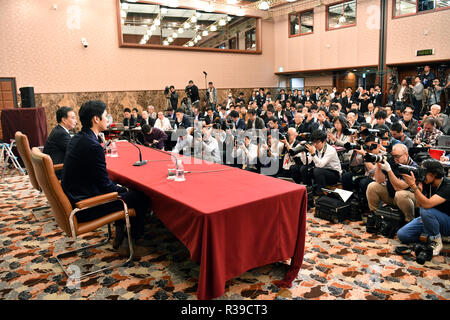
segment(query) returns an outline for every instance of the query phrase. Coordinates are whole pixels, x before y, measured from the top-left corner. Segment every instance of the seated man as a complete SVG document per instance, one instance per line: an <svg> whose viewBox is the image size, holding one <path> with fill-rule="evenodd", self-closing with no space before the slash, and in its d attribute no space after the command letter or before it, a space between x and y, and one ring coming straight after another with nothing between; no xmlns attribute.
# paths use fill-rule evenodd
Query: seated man
<svg viewBox="0 0 450 320"><path fill-rule="evenodd" d="M377 162L375 166L375 170L374 174L375 182L370 183L367 189L366 195L368 202L370 211L373 212L377 210L381 201L395 205L402 211L405 216L405 220L408 222L414 219L415 198L413 193L408 188L408 184L403 180L401 176L397 176L393 171L390 164L385 160L383 163ZM409 157L407 147L401 143L397 143L392 148L391 155L393 156L395 164L408 165L418 167L418 165Z"/></svg>
<svg viewBox="0 0 450 320"><path fill-rule="evenodd" d="M107 123L106 114L106 105L101 101L88 101L80 107L79 116L83 129L73 137L69 143L67 148L62 177L61 185L73 208L77 202L92 197L117 191L129 208L134 208L136 212L136 217L130 217L131 227L131 234L133 239L134 257L138 259L150 252L143 246L144 242L142 238L144 230L144 217L149 208L149 199L141 191L134 191L118 185L111 181L107 171L104 150L98 139L98 134L106 129ZM113 212L124 209L121 201L117 200L94 208L83 210L76 215L78 222L84 222L99 218ZM113 244L113 248L118 250L119 256L129 256L129 248L125 245L121 245L125 237L124 220L115 221L116 234Z"/></svg>
<svg viewBox="0 0 450 320"><path fill-rule="evenodd" d="M194 137L194 156L199 157L200 155L203 160L218 163L222 163L222 157L217 140L211 135L212 130L206 127L203 127L201 133L202 131L202 136Z"/></svg>
<svg viewBox="0 0 450 320"><path fill-rule="evenodd" d="M300 158L303 164L314 162L314 168L311 170L309 165L303 165L300 170L303 182L307 185L312 185L312 179L314 179L316 185L315 190L316 194L320 195L323 194L322 189L328 185L333 185L339 182L342 173L341 164L336 149L332 146L326 143L327 133L321 130L316 130L312 132L310 139L313 145L306 144L308 155L303 152L300 154Z"/></svg>
<svg viewBox="0 0 450 320"><path fill-rule="evenodd" d="M167 134L163 131L157 128L152 127L151 125L146 124L142 126L142 131L144 139L143 144L146 146L155 148L163 150L164 146L164 141L167 140Z"/></svg>
<svg viewBox="0 0 450 320"><path fill-rule="evenodd" d="M126 127L132 128L136 126L136 120L132 115L131 111L129 108L125 108L124 110L124 114L123 125Z"/></svg>
<svg viewBox="0 0 450 320"><path fill-rule="evenodd" d="M195 128L193 128L186 130L183 126L179 127L175 133L176 138L177 136L177 141L175 146L174 147L171 152L175 154L182 154L188 156L192 155L191 154L191 150L193 146L193 137L194 136L189 133Z"/></svg>
<svg viewBox="0 0 450 320"><path fill-rule="evenodd" d="M161 111L157 113L157 118L154 123L154 127L160 129L164 131L167 131L172 130L172 127L168 118L165 117L163 112Z"/></svg>
<svg viewBox="0 0 450 320"><path fill-rule="evenodd" d="M229 115L232 121L232 129L235 130L245 130L246 126L245 122L243 119L239 118L239 113L236 111L234 110L230 112Z"/></svg>
<svg viewBox="0 0 450 320"><path fill-rule="evenodd" d="M76 115L72 108L65 106L63 106L56 111L56 117L58 125L52 130L44 146L43 152L47 154L51 157L54 164L59 164L64 162L67 146L71 139L69 131L74 129L77 123ZM60 178L61 171L58 170L56 173L58 178Z"/></svg>
<svg viewBox="0 0 450 320"><path fill-rule="evenodd" d="M414 193L417 203L420 208L420 216L401 228L397 233L399 240L403 243L418 243L421 234L427 235L430 245L433 249L433 254L438 256L443 246L441 237L450 236L450 179L444 176L444 169L442 165L439 161L432 159L423 161L422 166L426 171L425 182L417 184L414 174L408 175L403 175L404 179Z"/></svg>
<svg viewBox="0 0 450 320"><path fill-rule="evenodd" d="M425 147L434 147L437 145L437 141L438 137L442 135L442 132L436 128L436 120L430 117L423 121L423 130L420 131L417 135L414 143L421 144Z"/></svg>
<svg viewBox="0 0 450 320"><path fill-rule="evenodd" d="M155 124L155 119L149 117L149 113L148 112L144 110L142 113L141 117L140 122L137 123L141 126L141 127L146 124L149 125L154 126Z"/></svg>
<svg viewBox="0 0 450 320"><path fill-rule="evenodd" d="M414 143L409 137L404 134L402 126L399 122L395 122L391 125L390 130L391 134L393 138L399 141L405 145L408 149L408 150L414 146Z"/></svg>
<svg viewBox="0 0 450 320"><path fill-rule="evenodd" d="M404 131L406 135L412 139L414 139L417 134L418 127L419 125L418 120L414 119L413 116L414 110L411 106L406 106L402 112L403 116L403 117L400 122Z"/></svg>
<svg viewBox="0 0 450 320"><path fill-rule="evenodd" d="M176 110L176 114L174 128L177 127L183 126L185 128L191 127L190 121L189 118L180 107Z"/></svg>

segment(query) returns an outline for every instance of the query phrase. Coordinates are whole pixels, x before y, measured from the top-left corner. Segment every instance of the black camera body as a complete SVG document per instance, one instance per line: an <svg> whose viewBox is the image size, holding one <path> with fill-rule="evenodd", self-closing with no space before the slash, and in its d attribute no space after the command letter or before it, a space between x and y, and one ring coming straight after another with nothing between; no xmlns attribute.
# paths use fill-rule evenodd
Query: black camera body
<svg viewBox="0 0 450 320"><path fill-rule="evenodd" d="M289 150L289 155L294 156L299 153L302 152L306 152L308 151L306 147L307 143L308 145L312 145L312 142L308 141L302 141L294 147Z"/></svg>
<svg viewBox="0 0 450 320"><path fill-rule="evenodd" d="M168 96L166 95L168 95L170 91L170 87L168 86L166 86L164 90L164 95Z"/></svg>
<svg viewBox="0 0 450 320"><path fill-rule="evenodd" d="M414 245L414 250L416 257L416 262L422 265L427 261L431 261L433 256L433 248L427 244L421 243Z"/></svg>
<svg viewBox="0 0 450 320"><path fill-rule="evenodd" d="M400 164L396 166L396 172L400 174L410 174L412 171L417 182L424 182L426 177L426 169L421 167L417 167Z"/></svg>

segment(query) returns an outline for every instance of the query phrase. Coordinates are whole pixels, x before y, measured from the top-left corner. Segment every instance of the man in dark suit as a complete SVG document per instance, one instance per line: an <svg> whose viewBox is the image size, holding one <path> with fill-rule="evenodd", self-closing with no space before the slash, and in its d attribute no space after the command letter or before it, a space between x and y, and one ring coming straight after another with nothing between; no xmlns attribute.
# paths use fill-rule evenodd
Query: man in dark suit
<svg viewBox="0 0 450 320"><path fill-rule="evenodd" d="M82 124L82 130L73 137L68 145L65 157L61 185L73 208L80 201L92 197L114 192L118 192L129 208L134 208L136 212L136 217L130 217L131 223L131 233L133 240L134 256L136 260L149 253L142 238L144 230L144 217L148 210L150 201L142 192L130 190L111 181L106 168L105 153L98 139L98 134L107 129L106 106L102 101L89 101L80 106L79 117ZM120 199L109 203L79 212L76 216L78 222L84 222L99 218L116 211L124 209ZM118 250L119 256L129 256L129 248L125 245L121 245L125 237L124 220L115 221L116 234L113 244L113 248Z"/></svg>
<svg viewBox="0 0 450 320"><path fill-rule="evenodd" d="M208 108L207 110L207 114L205 118L204 119L204 125L210 127L208 126L212 126L214 123L216 118L220 118L219 114L216 112L214 112L212 108Z"/></svg>
<svg viewBox="0 0 450 320"><path fill-rule="evenodd" d="M244 120L239 117L239 113L237 111L233 110L234 111L231 111L229 115L232 120L233 129L238 130L244 130L246 129L246 125Z"/></svg>
<svg viewBox="0 0 450 320"><path fill-rule="evenodd" d="M51 157L54 164L58 164L63 163L68 143L70 142L71 136L69 131L74 129L77 123L76 115L72 108L65 106L63 106L56 111L56 116L58 125L52 130L44 146L43 152L47 154ZM58 179L61 171L56 171Z"/></svg>
<svg viewBox="0 0 450 320"><path fill-rule="evenodd" d="M181 126L185 128L191 127L191 124L188 116L184 114L183 110L180 108L179 107L176 111L175 124L177 127L177 128Z"/></svg>
<svg viewBox="0 0 450 320"><path fill-rule="evenodd" d="M266 96L264 92L264 88L260 88L259 90L259 94L256 96L256 100L258 108L261 108L262 106L266 101Z"/></svg>
<svg viewBox="0 0 450 320"><path fill-rule="evenodd" d="M249 109L247 113L248 113L249 116L246 128L250 130L253 129L263 129L265 128L265 124L263 120L259 117L256 115L256 111L253 109Z"/></svg>
<svg viewBox="0 0 450 320"><path fill-rule="evenodd" d="M124 115L123 124L124 126L132 128L136 126L136 120L132 115L131 111L129 108L125 108L124 111Z"/></svg>

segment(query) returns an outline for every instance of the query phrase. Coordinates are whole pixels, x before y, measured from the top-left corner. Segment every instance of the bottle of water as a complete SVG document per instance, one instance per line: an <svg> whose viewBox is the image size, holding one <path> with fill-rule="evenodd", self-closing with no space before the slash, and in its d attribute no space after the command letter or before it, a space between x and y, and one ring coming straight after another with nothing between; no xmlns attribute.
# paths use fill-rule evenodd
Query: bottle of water
<svg viewBox="0 0 450 320"><path fill-rule="evenodd" d="M111 150L110 157L118 157L118 152L117 147L115 142L114 141L111 143L110 150Z"/></svg>
<svg viewBox="0 0 450 320"><path fill-rule="evenodd" d="M184 168L182 160L177 160L177 164L176 175L175 181L185 181L184 174Z"/></svg>

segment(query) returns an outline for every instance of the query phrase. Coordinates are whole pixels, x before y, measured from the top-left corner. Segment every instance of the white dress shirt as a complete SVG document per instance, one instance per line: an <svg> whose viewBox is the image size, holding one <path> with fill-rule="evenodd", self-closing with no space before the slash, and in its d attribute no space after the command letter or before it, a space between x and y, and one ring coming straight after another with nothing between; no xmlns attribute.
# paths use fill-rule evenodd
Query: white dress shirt
<svg viewBox="0 0 450 320"><path fill-rule="evenodd" d="M312 156L308 152L308 164L313 160L315 167L319 168L330 169L337 171L341 176L342 172L341 164L336 150L333 146L326 143L321 151L316 150L316 154ZM300 152L300 157L303 163L306 163L306 157L304 152Z"/></svg>
<svg viewBox="0 0 450 320"><path fill-rule="evenodd" d="M159 118L155 120L154 127L160 129L164 131L171 130L172 130L172 128L170 122L168 118L164 117L163 120L159 119Z"/></svg>

